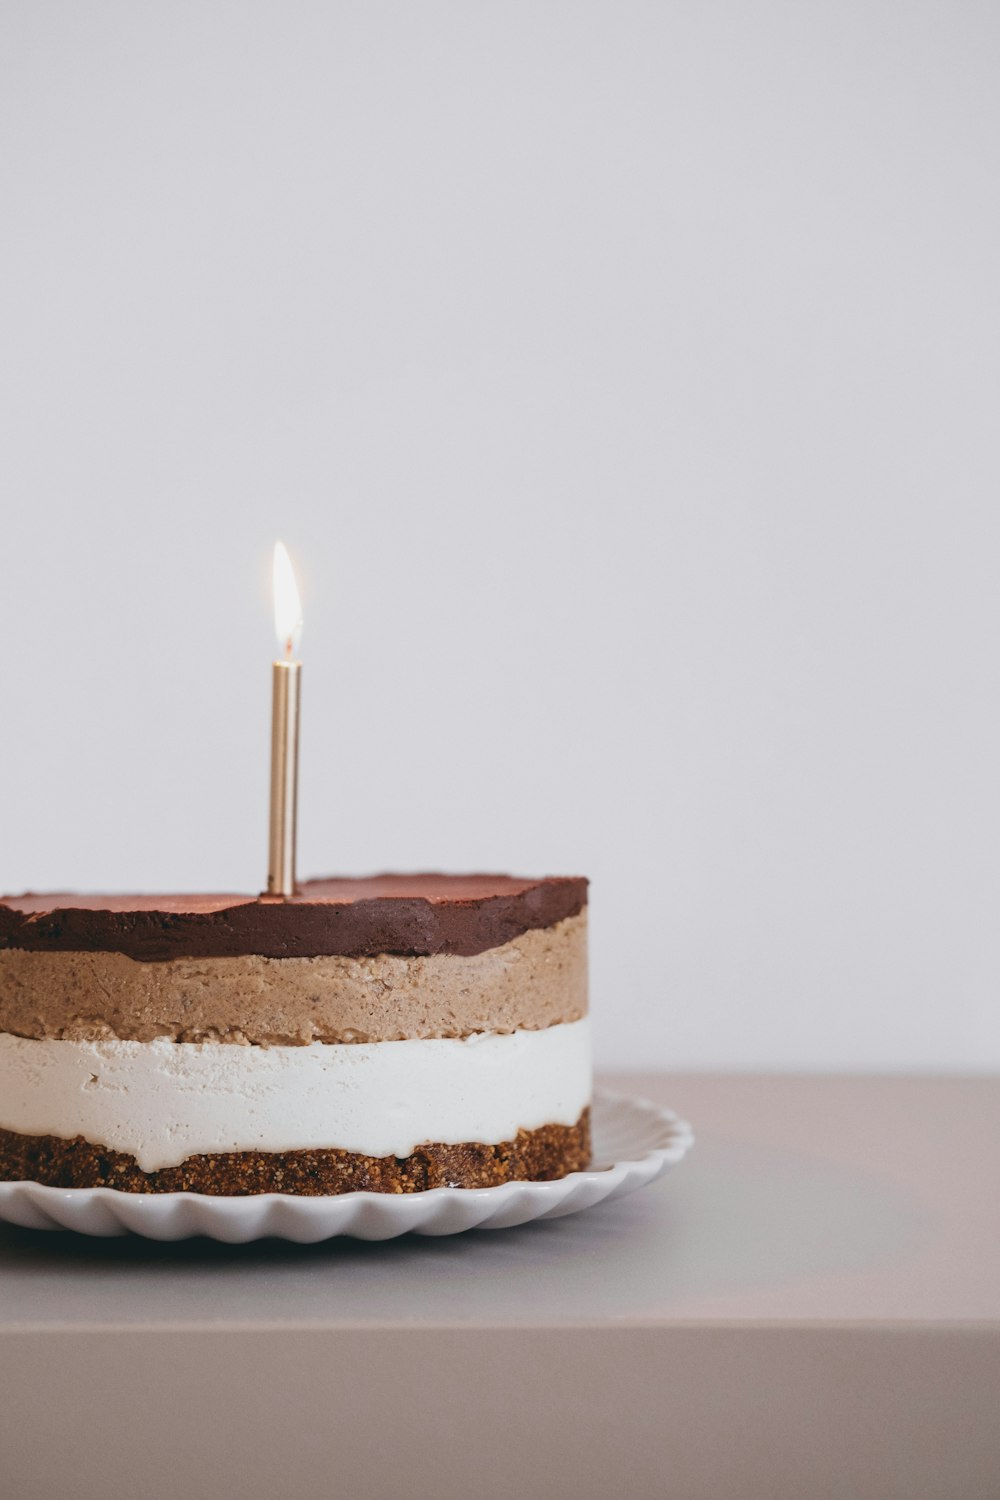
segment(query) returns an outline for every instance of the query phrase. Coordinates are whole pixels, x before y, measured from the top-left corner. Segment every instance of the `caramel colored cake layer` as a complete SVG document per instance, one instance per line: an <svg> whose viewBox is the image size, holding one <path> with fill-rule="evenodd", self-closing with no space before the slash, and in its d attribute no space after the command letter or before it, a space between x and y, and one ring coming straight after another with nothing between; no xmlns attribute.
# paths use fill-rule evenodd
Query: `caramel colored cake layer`
<svg viewBox="0 0 1000 1500"><path fill-rule="evenodd" d="M549 1125L529 1131L519 1130L515 1139L494 1145L473 1143L423 1145L406 1158L378 1158L336 1149L317 1149L274 1153L248 1152L193 1156L178 1166L147 1174L130 1156L98 1147L80 1138L65 1140L50 1136L27 1136L0 1129L0 1181L29 1180L60 1188L108 1187L134 1193L192 1192L215 1195L240 1196L277 1192L319 1196L361 1191L398 1194L418 1192L439 1187L482 1188L520 1180L553 1180L587 1167L591 1158L589 1108L574 1126Z"/></svg>
<svg viewBox="0 0 1000 1500"><path fill-rule="evenodd" d="M304 1045L314 1042L358 1043L416 1038L462 1037L481 1031L533 1030L581 1018L587 1011L586 909L549 927L529 930L508 942L469 956L459 955L271 958L259 955L142 961L118 952L0 950L0 1032L38 1039L93 1040L114 1038L143 1041L163 1037L182 1042L214 1041L239 1044Z"/></svg>

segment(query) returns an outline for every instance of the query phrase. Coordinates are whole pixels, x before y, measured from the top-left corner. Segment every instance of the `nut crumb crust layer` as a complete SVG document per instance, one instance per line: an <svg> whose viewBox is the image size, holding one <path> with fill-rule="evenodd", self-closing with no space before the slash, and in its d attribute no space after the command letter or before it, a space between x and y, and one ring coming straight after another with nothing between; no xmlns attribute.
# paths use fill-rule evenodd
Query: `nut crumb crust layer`
<svg viewBox="0 0 1000 1500"><path fill-rule="evenodd" d="M131 1156L93 1145L80 1137L66 1140L50 1136L28 1136L0 1129L0 1181L31 1181L62 1188L106 1187L133 1193L191 1192L221 1196L246 1196L276 1192L310 1196L326 1196L361 1191L395 1194L414 1193L441 1187L484 1188L510 1181L551 1181L588 1167L591 1160L590 1109L572 1126L552 1124L518 1133L514 1140L492 1145L473 1142L456 1144L426 1143L406 1158L376 1158L333 1148L279 1152L243 1152L192 1156L178 1166L144 1173Z"/></svg>

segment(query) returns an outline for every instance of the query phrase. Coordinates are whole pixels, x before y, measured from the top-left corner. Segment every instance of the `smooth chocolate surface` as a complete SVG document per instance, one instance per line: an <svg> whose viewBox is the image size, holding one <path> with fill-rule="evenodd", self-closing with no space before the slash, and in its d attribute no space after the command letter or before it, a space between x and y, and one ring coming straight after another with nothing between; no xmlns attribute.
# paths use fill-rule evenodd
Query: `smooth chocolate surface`
<svg viewBox="0 0 1000 1500"><path fill-rule="evenodd" d="M587 901L587 880L580 877L519 878L503 875L388 874L361 878L335 878L307 881L291 899L243 895L79 895L71 893L30 893L0 898L0 950L115 952L146 961L253 954L274 957L477 954L581 912Z"/></svg>

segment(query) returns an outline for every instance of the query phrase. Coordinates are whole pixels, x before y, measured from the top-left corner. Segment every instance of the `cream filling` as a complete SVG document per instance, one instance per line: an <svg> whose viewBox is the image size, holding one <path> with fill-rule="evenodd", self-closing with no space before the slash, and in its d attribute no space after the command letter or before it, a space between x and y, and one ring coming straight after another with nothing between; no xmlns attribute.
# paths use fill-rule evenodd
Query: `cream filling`
<svg viewBox="0 0 1000 1500"><path fill-rule="evenodd" d="M206 1043L38 1040L0 1033L0 1127L26 1135L82 1136L90 1143L132 1155L142 1170L157 1171L197 1154L334 1147L375 1157L408 1156L422 1143L500 1142L548 1124L574 1125L591 1099L590 1021L586 1018L540 1030L477 1034L461 1039L418 1039L370 1043L235 1047Z"/></svg>

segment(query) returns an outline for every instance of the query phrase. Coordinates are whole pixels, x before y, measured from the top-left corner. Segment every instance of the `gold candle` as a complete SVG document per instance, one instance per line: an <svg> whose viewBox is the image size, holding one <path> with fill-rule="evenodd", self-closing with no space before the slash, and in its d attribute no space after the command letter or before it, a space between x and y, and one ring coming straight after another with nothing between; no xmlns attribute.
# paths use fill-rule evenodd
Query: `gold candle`
<svg viewBox="0 0 1000 1500"><path fill-rule="evenodd" d="M295 656L301 634L302 618L299 597L291 561L281 541L275 544L273 565L275 628L284 656L272 665L272 723L268 878L267 891L269 895L288 897L294 894L296 882L296 852L299 718L301 663Z"/></svg>

